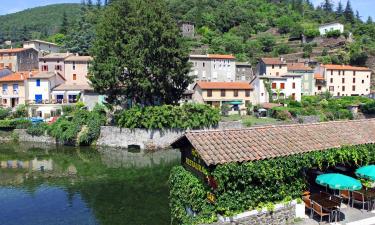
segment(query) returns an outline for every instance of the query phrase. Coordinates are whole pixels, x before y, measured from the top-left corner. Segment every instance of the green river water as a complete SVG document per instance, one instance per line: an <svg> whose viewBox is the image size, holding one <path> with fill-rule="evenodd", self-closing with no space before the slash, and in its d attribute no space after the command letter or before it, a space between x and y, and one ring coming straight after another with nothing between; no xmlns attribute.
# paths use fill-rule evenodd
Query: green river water
<svg viewBox="0 0 375 225"><path fill-rule="evenodd" d="M122 224L127 225L170 225L170 213L168 203L168 179L171 168L179 163L179 152L172 150L166 150L154 153L141 153L105 148L81 148L49 146L42 144L0 144L0 225L7 225L89 225L93 224L112 225Z"/></svg>

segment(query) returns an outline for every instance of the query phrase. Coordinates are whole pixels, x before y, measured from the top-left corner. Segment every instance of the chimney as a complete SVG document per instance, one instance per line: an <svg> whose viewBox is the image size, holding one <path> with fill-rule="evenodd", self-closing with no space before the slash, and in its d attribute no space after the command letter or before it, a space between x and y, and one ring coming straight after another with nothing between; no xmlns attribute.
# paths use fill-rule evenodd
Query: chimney
<svg viewBox="0 0 375 225"><path fill-rule="evenodd" d="M68 50L66 53L66 56L69 56L70 54L70 52Z"/></svg>
<svg viewBox="0 0 375 225"><path fill-rule="evenodd" d="M33 75L31 71L29 73L29 77L32 77Z"/></svg>
<svg viewBox="0 0 375 225"><path fill-rule="evenodd" d="M21 77L21 81L22 80L24 79L23 72L20 73Z"/></svg>
<svg viewBox="0 0 375 225"><path fill-rule="evenodd" d="M283 57L280 57L280 61L284 63L285 62Z"/></svg>

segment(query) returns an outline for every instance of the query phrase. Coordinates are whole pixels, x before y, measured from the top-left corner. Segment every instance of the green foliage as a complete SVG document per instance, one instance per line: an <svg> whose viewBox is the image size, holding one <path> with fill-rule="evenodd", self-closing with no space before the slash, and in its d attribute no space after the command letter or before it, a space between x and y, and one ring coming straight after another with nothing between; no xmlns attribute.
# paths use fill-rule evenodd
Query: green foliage
<svg viewBox="0 0 375 225"><path fill-rule="evenodd" d="M332 30L334 31L329 31L326 33L326 37L331 38L337 38L341 36L341 32L338 30Z"/></svg>
<svg viewBox="0 0 375 225"><path fill-rule="evenodd" d="M38 124L33 124L33 125L27 128L26 132L29 134L33 136L40 136L44 135L47 129L47 126L49 126L45 123L36 123Z"/></svg>
<svg viewBox="0 0 375 225"><path fill-rule="evenodd" d="M7 119L3 120L0 120L0 128L7 129L16 129L14 128L20 129L24 129L28 128L32 124L30 120L26 119Z"/></svg>
<svg viewBox="0 0 375 225"><path fill-rule="evenodd" d="M28 110L26 105L22 104L21 104L17 106L15 111L12 115L13 118L23 118L28 117Z"/></svg>
<svg viewBox="0 0 375 225"><path fill-rule="evenodd" d="M366 104L362 106L362 110L364 113L371 114L375 114L375 101L371 102L369 102Z"/></svg>
<svg viewBox="0 0 375 225"><path fill-rule="evenodd" d="M56 4L26 10L8 15L0 16L0 45L6 40L12 40L15 44L23 40L25 36L29 38L36 39L43 39L48 37L52 35L58 31L62 21L63 17L63 13L66 12L66 15L69 20L75 20L79 14L79 4Z"/></svg>
<svg viewBox="0 0 375 225"><path fill-rule="evenodd" d="M267 208L272 209L272 203L283 201L292 198L299 198L307 186L306 170L311 168L316 167L324 171L328 168L337 164L344 164L350 166L361 166L375 163L375 145L358 145L360 146L344 147L340 148L295 155L267 160L254 161L243 163L231 163L219 165L211 172L218 184L218 189L214 192L217 199L214 205L209 205L205 199L204 195L207 191L206 186L200 181L187 171L180 167L173 169L171 173L170 183L171 211L173 220L182 224L198 224L205 220L210 221L211 216L217 213L228 216L251 209L268 206ZM189 206L197 213L197 217L193 218L186 215L184 207Z"/></svg>
<svg viewBox="0 0 375 225"><path fill-rule="evenodd" d="M305 58L309 58L311 55L313 50L313 46L310 44L305 44L303 47L303 53L304 51L303 57Z"/></svg>
<svg viewBox="0 0 375 225"><path fill-rule="evenodd" d="M116 120L116 124L121 127L134 129L135 128L158 129L178 128L183 129L191 128L191 129L215 126L220 120L220 114L219 110L205 104L185 104L181 106L162 105L164 106L134 107L123 111L118 114Z"/></svg>
<svg viewBox="0 0 375 225"><path fill-rule="evenodd" d="M4 120L6 118L10 116L11 112L11 108L0 108L0 120Z"/></svg>
<svg viewBox="0 0 375 225"><path fill-rule="evenodd" d="M63 104L62 109L63 114L69 115L70 114L75 111L76 107L77 106L71 105L64 105Z"/></svg>
<svg viewBox="0 0 375 225"><path fill-rule="evenodd" d="M93 110L87 117L85 122L86 126L85 130L82 131L78 139L78 144L81 145L89 145L99 138L100 132L100 127L105 125L106 123L106 112L104 107L99 105L96 105Z"/></svg>
<svg viewBox="0 0 375 225"><path fill-rule="evenodd" d="M90 68L90 80L94 89L100 93L105 93L107 97L106 101L111 104L121 103L121 99L124 95L128 99L132 99L133 103L145 105L175 104L180 100L183 93L193 79L188 73L190 72L189 53L185 40L180 36L180 31L173 20L163 0L136 0L132 1L116 1L106 8L97 28L97 34L92 51L94 59Z"/></svg>

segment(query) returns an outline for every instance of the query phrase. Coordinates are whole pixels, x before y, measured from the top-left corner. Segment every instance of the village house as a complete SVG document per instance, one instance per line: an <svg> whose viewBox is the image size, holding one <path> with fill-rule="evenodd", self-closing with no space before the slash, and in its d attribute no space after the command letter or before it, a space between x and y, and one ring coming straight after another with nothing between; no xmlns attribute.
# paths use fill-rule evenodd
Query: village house
<svg viewBox="0 0 375 225"><path fill-rule="evenodd" d="M27 78L31 75L38 73L37 71L31 71L33 72L26 71L25 72L21 72L9 73L4 76L3 75L0 79L0 98L1 106L6 108L11 107L15 107L20 104L25 104L25 103L27 92L26 84Z"/></svg>
<svg viewBox="0 0 375 225"><path fill-rule="evenodd" d="M278 100L290 97L294 100L299 101L301 100L302 78L303 74L293 73L288 73L288 69L287 64L284 59L280 58L262 58L257 66L257 76L251 82L254 88L255 92L255 102L258 104L270 102L270 100Z"/></svg>
<svg viewBox="0 0 375 225"><path fill-rule="evenodd" d="M29 114L34 117L38 117L47 118L57 115L57 111L62 111L61 104L68 102L63 102L63 99L55 98L52 97L52 89L57 86L65 82L65 78L61 74L57 72L39 72L28 77L26 86L28 91L27 92L27 99L26 101L29 105Z"/></svg>
<svg viewBox="0 0 375 225"><path fill-rule="evenodd" d="M28 71L36 69L38 69L38 51L32 48L15 48L11 49L0 49L0 69L8 68L10 70L14 72L23 71Z"/></svg>
<svg viewBox="0 0 375 225"><path fill-rule="evenodd" d="M334 31L340 31L340 33L343 33L344 31L344 25L338 22L331 22L333 23L328 23L320 25L319 28L320 35L325 35L329 32Z"/></svg>
<svg viewBox="0 0 375 225"><path fill-rule="evenodd" d="M190 55L190 61L192 64L192 69L190 75L195 77L195 82L199 81L226 82L232 82L236 80L236 74L235 57L231 55L225 55L210 54L206 55ZM193 88L195 83L189 86L190 91Z"/></svg>
<svg viewBox="0 0 375 225"><path fill-rule="evenodd" d="M223 104L227 104L230 108L230 114L237 113L246 114L246 105L254 102L254 97L252 92L253 88L249 83L245 82L197 82L194 88L194 93L192 97L193 102L202 103L208 104L219 109Z"/></svg>
<svg viewBox="0 0 375 225"><path fill-rule="evenodd" d="M236 81L250 81L252 80L254 76L253 71L251 64L250 64L246 62L237 62L235 63L236 69Z"/></svg>
<svg viewBox="0 0 375 225"><path fill-rule="evenodd" d="M179 22L181 32L183 37L194 38L195 34L195 24L191 22L181 22L183 21Z"/></svg>
<svg viewBox="0 0 375 225"><path fill-rule="evenodd" d="M59 53L61 49L60 48L57 44L50 42L43 41L39 40L31 40L23 43L23 48L32 48L38 51L40 56L42 56L49 53Z"/></svg>
<svg viewBox="0 0 375 225"><path fill-rule="evenodd" d="M297 74L301 74L302 76L302 85L301 94L304 95L314 95L315 88L314 69L308 66L303 63L288 63L287 66L288 73Z"/></svg>
<svg viewBox="0 0 375 225"><path fill-rule="evenodd" d="M50 54L49 54L39 58L39 70L42 72L55 72L55 71L59 73L63 76L65 77L65 64L64 62L65 58L69 57L70 56L74 54L70 53L52 53Z"/></svg>
<svg viewBox="0 0 375 225"><path fill-rule="evenodd" d="M317 79L316 90L316 94L324 92L327 90L334 96L366 96L370 94L371 90L371 70L366 67L358 67L346 65L336 65L328 64L326 65L321 65L316 68L316 73L315 78Z"/></svg>

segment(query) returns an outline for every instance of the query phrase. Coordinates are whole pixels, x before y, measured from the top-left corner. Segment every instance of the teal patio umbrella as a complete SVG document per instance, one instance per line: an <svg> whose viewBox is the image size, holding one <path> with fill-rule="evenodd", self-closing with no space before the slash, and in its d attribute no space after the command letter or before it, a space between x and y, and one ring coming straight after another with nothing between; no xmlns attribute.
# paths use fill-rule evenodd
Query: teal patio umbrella
<svg viewBox="0 0 375 225"><path fill-rule="evenodd" d="M369 166L364 166L357 169L355 173L358 176L362 178L371 179L369 180L375 181L375 165L367 165Z"/></svg>
<svg viewBox="0 0 375 225"><path fill-rule="evenodd" d="M328 187L335 190L351 190L349 191L359 190L363 187L360 181L351 177L344 175L336 173L327 173L329 174L325 174L319 175L316 179L316 183L317 183L323 186Z"/></svg>

